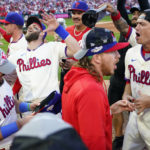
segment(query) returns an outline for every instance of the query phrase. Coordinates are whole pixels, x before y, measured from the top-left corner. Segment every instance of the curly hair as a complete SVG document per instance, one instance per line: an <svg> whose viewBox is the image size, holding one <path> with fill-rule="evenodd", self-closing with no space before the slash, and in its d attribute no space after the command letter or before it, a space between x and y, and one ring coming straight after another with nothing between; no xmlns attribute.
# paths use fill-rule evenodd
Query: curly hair
<svg viewBox="0 0 150 150"><path fill-rule="evenodd" d="M100 75L96 70L94 66L91 62L91 58L87 56L85 57L84 57L81 59L75 64L74 65L74 66L79 67L85 68L95 79L96 77L96 79L99 83L101 80L101 76Z"/></svg>

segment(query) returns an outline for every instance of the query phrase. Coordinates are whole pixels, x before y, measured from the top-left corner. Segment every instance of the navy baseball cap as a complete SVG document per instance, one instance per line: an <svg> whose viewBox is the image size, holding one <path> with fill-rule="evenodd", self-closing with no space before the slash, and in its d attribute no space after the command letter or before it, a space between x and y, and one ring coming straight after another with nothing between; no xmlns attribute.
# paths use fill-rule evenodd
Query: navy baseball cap
<svg viewBox="0 0 150 150"><path fill-rule="evenodd" d="M4 74L11 74L14 70L15 72L15 66L7 60L7 57L2 49L0 49L0 72Z"/></svg>
<svg viewBox="0 0 150 150"><path fill-rule="evenodd" d="M82 39L81 46L82 44L82 49L78 51L78 52L74 54L74 58L79 60L85 56L94 56L92 55L103 53L116 51L121 49L129 45L129 43L128 42L118 43L117 43L116 39L113 34L113 32L107 29L103 28L96 27L92 29L85 33Z"/></svg>
<svg viewBox="0 0 150 150"><path fill-rule="evenodd" d="M15 12L9 12L4 20L0 20L1 23L10 24L14 24L22 26L24 25L24 20L22 16L22 15L19 14Z"/></svg>
<svg viewBox="0 0 150 150"><path fill-rule="evenodd" d="M26 26L28 29L28 25L29 27L32 23L36 23L40 26L41 30L45 30L46 28L46 26L42 23L40 21L36 16L30 16L27 20ZM46 31L43 37L43 39L45 39L47 35L47 33Z"/></svg>
<svg viewBox="0 0 150 150"><path fill-rule="evenodd" d="M71 9L68 10L71 11L76 10L85 12L86 11L89 9L87 3L83 1L75 1L72 5Z"/></svg>
<svg viewBox="0 0 150 150"><path fill-rule="evenodd" d="M132 14L136 11L140 11L138 12L142 11L137 7L133 7L130 9L130 13Z"/></svg>

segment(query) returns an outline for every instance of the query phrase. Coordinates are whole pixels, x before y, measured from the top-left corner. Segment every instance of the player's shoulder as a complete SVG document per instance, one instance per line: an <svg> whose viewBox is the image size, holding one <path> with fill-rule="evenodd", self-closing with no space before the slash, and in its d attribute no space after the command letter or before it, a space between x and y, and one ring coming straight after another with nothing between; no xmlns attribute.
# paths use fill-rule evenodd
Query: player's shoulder
<svg viewBox="0 0 150 150"><path fill-rule="evenodd" d="M130 55L133 54L134 55L140 52L142 45L141 44L137 44L136 46L129 48L126 55Z"/></svg>

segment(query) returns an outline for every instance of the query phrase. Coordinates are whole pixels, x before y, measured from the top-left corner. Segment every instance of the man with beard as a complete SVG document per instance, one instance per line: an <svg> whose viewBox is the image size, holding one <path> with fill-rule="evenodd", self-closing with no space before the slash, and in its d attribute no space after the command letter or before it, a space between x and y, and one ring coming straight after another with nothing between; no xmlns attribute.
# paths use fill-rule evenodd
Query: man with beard
<svg viewBox="0 0 150 150"><path fill-rule="evenodd" d="M89 9L87 4L85 3L87 2L81 1L75 1L72 5L71 9L68 10L71 11L72 17L72 22L73 20L74 25L67 27L66 29L78 42L81 47L81 41L82 37L86 32L90 30L90 28L86 27L82 22L82 16L84 13L85 12ZM63 59L62 61L61 59L60 66L62 67L61 72L60 89L61 93L62 92L64 83L63 80L65 75L69 70L71 67L76 61L72 59Z"/></svg>
<svg viewBox="0 0 150 150"><path fill-rule="evenodd" d="M112 128L111 117L112 119L111 113L114 114L122 112L124 110L133 110L129 106L130 103L125 100L119 101L109 107L107 95L107 91L106 86L103 79L103 76L113 74L120 56L117 50L127 46L130 43L117 43L115 38L112 32L108 30L103 28L98 28L96 27L85 33L82 39L82 49L75 54L74 57L79 60L77 64L74 65L66 75L64 79L64 87L62 95L62 117L65 121L69 123L74 127L81 137L83 141L89 150L112 150Z"/></svg>
<svg viewBox="0 0 150 150"><path fill-rule="evenodd" d="M80 49L80 48L76 40L71 36L69 34L57 21L52 14L48 15L49 14L44 14L43 17L43 23L44 23L48 26L46 30L42 31L42 25L38 18L37 18L33 16L29 17L27 21L27 28L26 39L28 43L28 45L26 51L20 52L18 52L18 54L9 57L9 59L12 63L16 65L16 69L18 77L23 89L23 93L21 98L20 99L24 101L40 101L47 97L50 93L54 91L58 91L59 93L58 75L59 59L68 57L72 57L75 52ZM49 32L50 31L54 31L67 43L55 42L50 42L46 43L42 42L44 41L45 32Z"/></svg>

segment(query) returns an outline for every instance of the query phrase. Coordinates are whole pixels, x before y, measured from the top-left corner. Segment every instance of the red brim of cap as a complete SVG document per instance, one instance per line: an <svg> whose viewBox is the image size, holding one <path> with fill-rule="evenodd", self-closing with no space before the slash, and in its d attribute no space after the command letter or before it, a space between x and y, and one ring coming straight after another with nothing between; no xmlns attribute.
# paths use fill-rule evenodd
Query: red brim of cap
<svg viewBox="0 0 150 150"><path fill-rule="evenodd" d="M70 9L67 11L80 11L85 12L85 10L79 9Z"/></svg>
<svg viewBox="0 0 150 150"><path fill-rule="evenodd" d="M129 46L130 43L128 42L121 42L114 45L114 46L105 51L106 52L111 52L115 51L120 50L128 46Z"/></svg>
<svg viewBox="0 0 150 150"><path fill-rule="evenodd" d="M0 18L0 22L3 23L9 24L11 22L9 22L5 20L1 20Z"/></svg>

